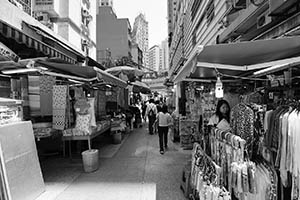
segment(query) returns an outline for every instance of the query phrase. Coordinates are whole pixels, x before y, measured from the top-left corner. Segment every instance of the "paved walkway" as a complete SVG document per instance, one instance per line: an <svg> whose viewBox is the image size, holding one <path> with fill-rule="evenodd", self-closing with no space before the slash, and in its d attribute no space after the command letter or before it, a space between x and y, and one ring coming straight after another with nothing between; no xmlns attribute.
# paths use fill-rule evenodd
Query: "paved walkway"
<svg viewBox="0 0 300 200"><path fill-rule="evenodd" d="M190 156L190 151L180 150L179 145L169 141L169 150L163 155L159 154L158 139L158 135L148 135L146 128L140 128L127 135L121 145L109 145L104 147L101 144L100 153L100 166L97 171L90 173L84 173L80 159L71 163L66 159L61 159L54 161L48 160L42 164L43 171L46 187L46 192L41 195L37 200L97 200L95 199L107 200L185 200L183 193L180 189L180 185L183 167ZM94 142L94 148L98 145Z"/></svg>

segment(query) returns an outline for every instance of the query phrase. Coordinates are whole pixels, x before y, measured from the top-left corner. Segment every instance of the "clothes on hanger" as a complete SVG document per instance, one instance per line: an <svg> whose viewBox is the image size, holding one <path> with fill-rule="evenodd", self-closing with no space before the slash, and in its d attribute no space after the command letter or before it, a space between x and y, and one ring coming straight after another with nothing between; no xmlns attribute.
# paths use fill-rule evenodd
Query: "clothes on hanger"
<svg viewBox="0 0 300 200"><path fill-rule="evenodd" d="M219 176L221 169L209 156L207 156L201 147L199 143L194 143L192 154L192 158L191 181L191 185L194 191L194 199L209 200L231 200L230 194L225 188L221 186L219 180Z"/></svg>

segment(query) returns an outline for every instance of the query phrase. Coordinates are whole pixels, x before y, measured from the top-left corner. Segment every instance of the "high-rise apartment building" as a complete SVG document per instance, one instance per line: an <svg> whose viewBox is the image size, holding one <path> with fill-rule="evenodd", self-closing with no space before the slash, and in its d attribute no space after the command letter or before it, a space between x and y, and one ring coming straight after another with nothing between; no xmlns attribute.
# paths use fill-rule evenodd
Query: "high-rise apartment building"
<svg viewBox="0 0 300 200"><path fill-rule="evenodd" d="M132 47L131 51L132 55L132 59L137 65L138 63L138 66L139 68L143 66L143 55L142 51L139 47L138 44L133 44Z"/></svg>
<svg viewBox="0 0 300 200"><path fill-rule="evenodd" d="M113 7L113 0L98 0L99 6L108 6Z"/></svg>
<svg viewBox="0 0 300 200"><path fill-rule="evenodd" d="M113 6L113 0L97 0L97 13L99 13L99 7L107 7L107 6L112 8L112 10L115 14L116 13Z"/></svg>
<svg viewBox="0 0 300 200"><path fill-rule="evenodd" d="M157 45L155 45L149 49L149 64L148 68L150 69L158 72L159 71L160 61L160 47Z"/></svg>
<svg viewBox="0 0 300 200"><path fill-rule="evenodd" d="M148 30L148 22L147 22L144 14L140 13L135 19L135 21L133 27L132 36L133 40L139 47L142 50L143 54L143 63L144 67L149 67L148 56L149 41Z"/></svg>
<svg viewBox="0 0 300 200"><path fill-rule="evenodd" d="M59 35L68 41L76 47L84 52L86 56L96 59L96 13L97 9L96 5L96 1L92 0L74 0L70 1L50 0L35 0L33 5L34 15L35 18L42 23Z"/></svg>
<svg viewBox="0 0 300 200"><path fill-rule="evenodd" d="M112 61L116 61L122 58L122 57L126 57L130 59L132 58L131 51L132 44L131 35L131 27L128 18L117 18L116 14L113 11L112 7L108 6L99 6L99 12L97 15L97 62L101 62L104 58L100 56L104 54L100 52L106 51L110 52L111 58Z"/></svg>
<svg viewBox="0 0 300 200"><path fill-rule="evenodd" d="M78 35L69 33L73 37L62 37L58 30L58 24L63 21L70 23L76 21L74 17L62 17L62 15L68 7L67 1L53 0L0 0L0 26L6 28L0 28L0 34L4 37L0 37L0 42L6 45L18 55L22 59L38 57L53 57L61 59L69 63L82 63L86 61L91 63L93 57L91 54L93 46L91 45L87 46L90 52L88 55L91 58L86 58L87 55L81 50L81 38L85 37L80 34L79 40L71 40ZM90 35L87 37L92 39L92 35L96 36L96 32L93 32L90 25L89 26ZM77 0L79 4L80 8L89 2L86 0L84 4L81 0ZM89 3L91 14L94 7L96 12L96 7ZM82 29L80 26L80 17L77 29ZM14 41L16 41L22 46L15 45ZM66 32L70 30L65 27ZM72 10L76 7L72 5ZM90 15L85 15L91 19ZM81 14L79 11L79 17ZM76 15L77 13L72 13Z"/></svg>
<svg viewBox="0 0 300 200"><path fill-rule="evenodd" d="M168 59L169 55L168 40L166 39L163 41L162 42L160 46L160 57L159 72L163 72L168 71L169 67L169 61Z"/></svg>
<svg viewBox="0 0 300 200"><path fill-rule="evenodd" d="M30 15L32 15L32 7L33 1L31 0L9 0L9 2L13 3L13 4L21 9L25 12Z"/></svg>

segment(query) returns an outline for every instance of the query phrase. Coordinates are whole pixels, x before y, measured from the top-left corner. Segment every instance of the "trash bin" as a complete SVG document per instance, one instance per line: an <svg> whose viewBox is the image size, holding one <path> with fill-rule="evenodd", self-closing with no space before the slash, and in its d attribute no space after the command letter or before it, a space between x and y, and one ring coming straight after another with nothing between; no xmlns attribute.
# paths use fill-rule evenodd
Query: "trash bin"
<svg viewBox="0 0 300 200"><path fill-rule="evenodd" d="M113 133L113 143L116 144L120 144L122 140L122 133L119 131L117 131Z"/></svg>
<svg viewBox="0 0 300 200"><path fill-rule="evenodd" d="M92 172L97 170L99 166L99 154L97 149L90 149L92 150L87 150L83 152L82 153L83 167L85 172Z"/></svg>

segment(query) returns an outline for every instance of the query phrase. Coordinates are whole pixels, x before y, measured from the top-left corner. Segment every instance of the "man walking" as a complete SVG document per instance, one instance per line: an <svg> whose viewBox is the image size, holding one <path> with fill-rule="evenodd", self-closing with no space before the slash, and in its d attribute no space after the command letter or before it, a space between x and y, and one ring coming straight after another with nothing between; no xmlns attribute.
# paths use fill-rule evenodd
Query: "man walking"
<svg viewBox="0 0 300 200"><path fill-rule="evenodd" d="M153 135L153 125L156 119L157 111L156 105L154 103L154 99L150 99L149 102L149 103L146 109L146 116L148 116L149 122L148 129L149 127L149 134L152 135Z"/></svg>

